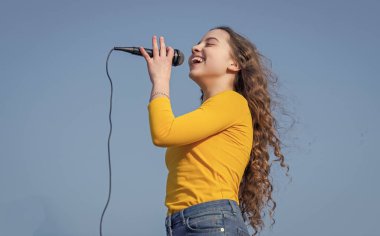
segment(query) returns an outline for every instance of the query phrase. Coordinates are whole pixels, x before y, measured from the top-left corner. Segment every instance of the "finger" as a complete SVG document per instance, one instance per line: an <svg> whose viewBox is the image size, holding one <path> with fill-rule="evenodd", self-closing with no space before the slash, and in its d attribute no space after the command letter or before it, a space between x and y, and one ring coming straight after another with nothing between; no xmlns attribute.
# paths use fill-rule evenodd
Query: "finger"
<svg viewBox="0 0 380 236"><path fill-rule="evenodd" d="M144 58L148 61L151 60L150 56L149 55L145 50L143 47L139 47L139 49Z"/></svg>
<svg viewBox="0 0 380 236"><path fill-rule="evenodd" d="M156 35L154 35L152 39L153 49L153 58L155 58L159 56L159 53L157 44Z"/></svg>
<svg viewBox="0 0 380 236"><path fill-rule="evenodd" d="M160 38L160 56L166 57L166 48L164 40L164 38L162 35Z"/></svg>
<svg viewBox="0 0 380 236"><path fill-rule="evenodd" d="M168 54L167 55L170 60L172 60L174 56L174 49L172 47L168 46L167 49Z"/></svg>

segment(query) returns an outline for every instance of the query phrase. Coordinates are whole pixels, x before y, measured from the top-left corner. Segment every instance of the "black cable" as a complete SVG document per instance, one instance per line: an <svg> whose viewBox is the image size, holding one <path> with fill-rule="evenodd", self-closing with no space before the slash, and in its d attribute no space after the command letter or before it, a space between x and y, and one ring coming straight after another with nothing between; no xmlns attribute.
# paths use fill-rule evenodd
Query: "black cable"
<svg viewBox="0 0 380 236"><path fill-rule="evenodd" d="M103 216L108 205L110 199L111 191L111 175L112 177L111 170L110 151L110 145L109 147L110 142L110 138L112 131L111 110L112 112L112 102L113 88L112 81L109 75L108 70L108 63L109 57L114 48L112 48L109 53L107 57L106 64L106 69L107 75L109 79L111 85L111 89L110 108L109 116L110 126L110 131L108 139L108 151L109 169L109 193L107 202L102 214L100 224L100 236L102 236L102 226Z"/></svg>

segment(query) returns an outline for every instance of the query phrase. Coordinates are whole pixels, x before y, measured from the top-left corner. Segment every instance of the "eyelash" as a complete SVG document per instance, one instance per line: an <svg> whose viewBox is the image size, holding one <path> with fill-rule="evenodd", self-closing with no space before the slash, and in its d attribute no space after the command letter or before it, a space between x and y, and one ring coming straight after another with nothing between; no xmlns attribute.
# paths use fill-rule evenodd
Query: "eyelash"
<svg viewBox="0 0 380 236"><path fill-rule="evenodd" d="M206 43L206 47L208 45L213 45L215 44ZM197 45L200 43L196 44Z"/></svg>
<svg viewBox="0 0 380 236"><path fill-rule="evenodd" d="M213 45L215 44L206 43L206 47L208 47L208 45ZM190 50L192 53L192 48ZM196 45L198 45L197 43Z"/></svg>

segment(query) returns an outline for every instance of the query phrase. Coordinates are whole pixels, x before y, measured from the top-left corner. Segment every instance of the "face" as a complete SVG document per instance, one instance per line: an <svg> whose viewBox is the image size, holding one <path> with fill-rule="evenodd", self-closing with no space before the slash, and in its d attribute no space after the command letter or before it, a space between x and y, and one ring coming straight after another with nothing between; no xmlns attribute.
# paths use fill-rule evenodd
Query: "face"
<svg viewBox="0 0 380 236"><path fill-rule="evenodd" d="M198 43L192 47L192 55L189 56L188 63L190 68L189 77L202 87L213 84L220 78L226 78L227 74L238 70L235 63L230 56L230 47L228 43L229 38L229 34L223 30L219 29L215 29L207 32ZM204 61L199 63L193 63L192 58L196 55L203 56Z"/></svg>

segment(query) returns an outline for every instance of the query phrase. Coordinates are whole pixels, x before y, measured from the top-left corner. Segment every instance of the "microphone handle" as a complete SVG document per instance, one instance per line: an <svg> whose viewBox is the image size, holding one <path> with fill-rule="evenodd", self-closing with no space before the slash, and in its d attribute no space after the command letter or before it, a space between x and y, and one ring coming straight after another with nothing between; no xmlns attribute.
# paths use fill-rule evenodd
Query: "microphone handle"
<svg viewBox="0 0 380 236"><path fill-rule="evenodd" d="M177 49L174 49L173 63L173 66L177 66L182 64L184 59L184 54ZM140 51L139 47L114 47L114 50L117 50L127 52L133 54L142 56L142 54ZM149 48L144 48L146 52L151 56L149 57L153 57L153 50Z"/></svg>
<svg viewBox="0 0 380 236"><path fill-rule="evenodd" d="M139 47L114 47L114 50L116 50L128 52L132 54L143 56L142 55L140 51ZM148 48L144 48L146 52L151 56L149 57L153 57L153 50Z"/></svg>

